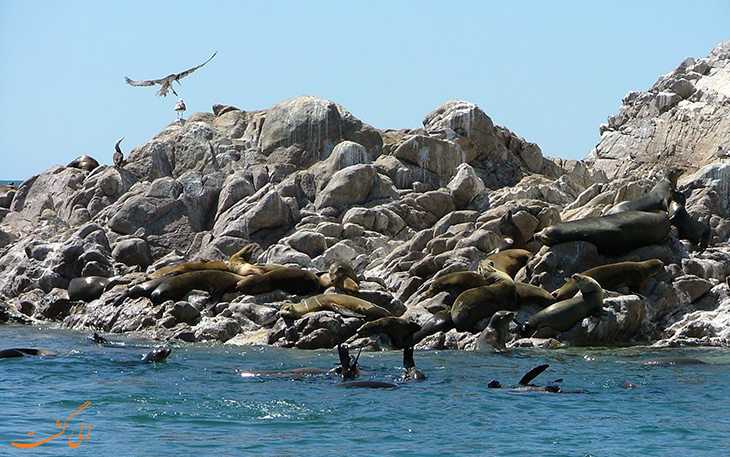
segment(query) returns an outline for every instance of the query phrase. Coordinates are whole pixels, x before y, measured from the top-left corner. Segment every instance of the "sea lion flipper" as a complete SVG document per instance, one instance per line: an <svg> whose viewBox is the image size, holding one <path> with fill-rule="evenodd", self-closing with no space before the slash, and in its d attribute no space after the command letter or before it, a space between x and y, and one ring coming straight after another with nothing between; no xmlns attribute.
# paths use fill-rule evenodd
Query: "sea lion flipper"
<svg viewBox="0 0 730 457"><path fill-rule="evenodd" d="M407 370L415 366L414 355L413 356L414 350L415 349L412 346L404 348L403 363L403 367Z"/></svg>
<svg viewBox="0 0 730 457"><path fill-rule="evenodd" d="M536 367L530 370L522 377L518 383L521 385L527 385L535 378L549 367L549 364L544 364Z"/></svg>
<svg viewBox="0 0 730 457"><path fill-rule="evenodd" d="M358 313L346 307L342 306L332 303L328 303L327 306L330 310L338 313L346 317L365 318L367 317L364 314Z"/></svg>

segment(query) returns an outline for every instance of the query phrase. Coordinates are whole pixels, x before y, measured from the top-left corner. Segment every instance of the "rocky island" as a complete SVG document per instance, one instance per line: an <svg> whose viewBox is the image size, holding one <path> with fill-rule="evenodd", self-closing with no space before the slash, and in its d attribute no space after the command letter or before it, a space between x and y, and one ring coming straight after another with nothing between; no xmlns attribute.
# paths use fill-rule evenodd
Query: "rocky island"
<svg viewBox="0 0 730 457"><path fill-rule="evenodd" d="M55 166L14 188L0 188L0 322L32 324L51 321L75 330L112 333L135 332L163 341L254 343L306 349L330 348L342 343L371 349L401 347L478 349L491 326L492 304L513 313L503 342L508 346L652 344L659 346L730 344L730 109L730 40L702 59L688 58L645 92L628 92L619 111L600 126L601 140L583 161L545 158L538 146L495 124L476 104L452 99L425 116L422 128L380 131L360 121L337 103L308 96L283 101L262 112L215 104L211 113L197 113L169 124L153 139L133 150L121 165ZM576 301L603 300L565 326L555 325L554 294L560 303L572 277L584 293ZM616 218L619 232L601 229L592 238L563 236L578 231L571 222L599 226ZM615 265L632 280L585 279L592 269ZM645 206L612 216L621 203L648 197L657 197L658 207ZM88 154L111 163L113 148Z"/></svg>

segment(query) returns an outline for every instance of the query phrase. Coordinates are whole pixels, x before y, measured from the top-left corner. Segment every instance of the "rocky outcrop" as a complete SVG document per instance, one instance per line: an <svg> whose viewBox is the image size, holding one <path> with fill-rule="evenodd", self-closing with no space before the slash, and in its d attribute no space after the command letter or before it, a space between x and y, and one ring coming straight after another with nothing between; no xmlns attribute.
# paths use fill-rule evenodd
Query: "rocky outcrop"
<svg viewBox="0 0 730 457"><path fill-rule="evenodd" d="M503 241L499 219L510 211L533 257L514 279L553 291L573 273L620 260L662 259L665 269L647 281L639 295L625 291L608 293L601 319L587 318L556 337L563 343L578 345L623 344L634 341L658 341L662 344L728 344L723 325L727 317L728 275L730 271L730 200L725 159L714 155L685 156L687 172L679 181L690 215L712 226L711 246L700 254L673 229L660 244L641 247L619 256L601 256L593 244L579 241L544 247L531 236L554 223L602 214L617 203L645 194L663 174L664 163L644 162L619 151L628 147L648 150L691 123L720 139L726 105L720 80L727 57L722 44L709 58L685 63L646 94L627 97L622 119L612 119L587 163L544 158L537 146L494 124L476 104L451 100L425 116L422 129L379 131L361 122L336 103L307 96L281 102L268 110L253 112L216 105L211 113L197 113L169 125L152 140L132 151L124 168L100 166L91 172L55 166L2 196L0 211L0 320L17 322L56 321L69 328L109 332L138 332L159 339L238 341L304 348L331 347L342 342L374 348L393 343L384 335L361 338L357 331L368 319L362 315L321 310L296 319L281 317L280 308L307 298L278 290L250 296L228 291L191 291L178 300L156 301L126 293L159 266L197 258L224 261L250 242L260 245L251 261L325 272L338 261L351 265L359 282L359 297L422 326L454 299L446 291L431 298L425 292L433 280L451 272L472 269ZM71 279L91 275L125 279L111 282L100 298L87 303L70 301L66 292ZM445 329L421 341L423 347L474 348L476 334ZM686 122L681 114L693 102L703 122ZM540 307L530 303L519 308L518 322L523 322ZM536 340L511 337L510 345L533 345ZM668 126L638 133L644 122Z"/></svg>

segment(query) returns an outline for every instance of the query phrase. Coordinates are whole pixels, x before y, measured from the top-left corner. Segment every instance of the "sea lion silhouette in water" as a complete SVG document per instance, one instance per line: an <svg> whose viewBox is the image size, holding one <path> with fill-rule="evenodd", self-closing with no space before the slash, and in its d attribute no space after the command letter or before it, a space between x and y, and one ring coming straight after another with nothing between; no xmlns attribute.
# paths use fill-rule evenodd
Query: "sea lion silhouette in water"
<svg viewBox="0 0 730 457"><path fill-rule="evenodd" d="M488 325L479 335L477 339L477 349L484 351L490 350L501 351L506 350L506 340L509 328L509 324L516 318L517 313L503 310L495 313L491 318Z"/></svg>
<svg viewBox="0 0 730 457"><path fill-rule="evenodd" d="M658 259L649 259L649 260L638 262L629 261L603 265L585 271L580 274L595 279L603 288L608 290L617 291L623 287L628 287L633 293L639 293L648 279L657 274L664 267L664 263ZM570 279L558 290L554 292L556 300L564 300L575 296L579 290L576 280Z"/></svg>
<svg viewBox="0 0 730 457"><path fill-rule="evenodd" d="M585 318L590 316L601 317L603 309L603 290L600 285L595 279L579 274L571 275L576 282L582 295L557 302L530 317L522 327L521 332L522 336L532 336L534 332L544 327L549 327L560 332L568 331L576 324Z"/></svg>
<svg viewBox="0 0 730 457"><path fill-rule="evenodd" d="M547 227L534 235L535 239L548 246L571 241L586 241L596 245L598 252L602 254L615 255L622 254L647 245L661 243L666 237L670 229L669 219L666 212L627 211L609 215L585 218L572 221L558 223Z"/></svg>
<svg viewBox="0 0 730 457"><path fill-rule="evenodd" d="M411 346L404 348L403 354L403 373L401 377L401 381L418 381L425 380L428 378L423 371L418 368L415 364L413 355L414 353L414 348Z"/></svg>
<svg viewBox="0 0 730 457"><path fill-rule="evenodd" d="M0 358L13 358L27 356L55 355L59 352L52 350L47 349L25 348L12 348L8 349L0 350Z"/></svg>
<svg viewBox="0 0 730 457"><path fill-rule="evenodd" d="M699 359L690 357L674 356L664 356L662 357L657 357L636 361L628 361L627 363L641 364L646 365L672 365L705 364L707 363Z"/></svg>
<svg viewBox="0 0 730 457"><path fill-rule="evenodd" d="M587 391L582 389L563 389L556 384L563 381L561 379L556 380L552 383L544 386L538 386L531 384L532 380L545 371L550 366L547 364L543 364L535 367L528 371L519 381L517 386L510 386L513 390L552 393L587 393ZM503 388L502 384L496 380L491 380L488 385L489 388Z"/></svg>
<svg viewBox="0 0 730 457"><path fill-rule="evenodd" d="M354 379L361 373L358 367L358 362L360 354L360 351L355 358L350 358L348 346L342 344L338 346L338 352L341 368L341 374L343 382L336 384L338 387L355 388L394 388L398 385L389 382L374 380L358 380Z"/></svg>
<svg viewBox="0 0 730 457"><path fill-rule="evenodd" d="M699 253L703 252L708 247L711 236L711 230L710 226L694 218L685 209L686 197L682 192L672 191L672 200L669 211L669 222L678 229L679 239L686 239L696 245Z"/></svg>
<svg viewBox="0 0 730 457"><path fill-rule="evenodd" d="M154 363L161 362L167 359L171 353L171 348L156 348L151 351L143 356L142 362L147 363Z"/></svg>
<svg viewBox="0 0 730 457"><path fill-rule="evenodd" d="M645 195L636 199L619 203L608 211L605 215L615 214L627 211L649 211L660 210L667 211L669 207L669 203L671 199L671 192L676 189L678 177L684 173L684 169L677 168L669 170L666 176L662 179Z"/></svg>

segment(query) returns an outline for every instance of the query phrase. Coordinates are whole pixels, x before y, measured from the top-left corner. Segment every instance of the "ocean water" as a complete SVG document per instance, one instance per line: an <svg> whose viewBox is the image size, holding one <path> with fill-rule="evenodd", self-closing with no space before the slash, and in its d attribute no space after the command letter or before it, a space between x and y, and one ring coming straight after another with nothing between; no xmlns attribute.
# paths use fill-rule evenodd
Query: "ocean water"
<svg viewBox="0 0 730 457"><path fill-rule="evenodd" d="M241 376L243 371L284 370L306 367L329 369L337 362L336 350L306 351L256 346L243 347L217 344L176 344L166 362L151 364L138 363L155 343L119 335L122 347L101 347L87 341L87 334L54 328L0 325L0 348L29 347L55 349L58 355L0 359L0 455L57 456L188 456L451 456L651 456L655 455L708 456L726 455L730 446L730 382L730 351L719 348L657 350L644 347L613 349L515 349L499 354L453 351L416 351L415 362L429 377L427 381L403 383L392 389L341 388L333 375L301 377ZM361 353L360 362L368 379L397 380L402 352ZM533 381L537 386L556 381L567 393L547 393L511 388L529 368L546 363L551 366ZM704 365L644 365L624 362L655 356L693 356L709 363ZM10 443L35 443L56 436L32 448L17 448ZM487 389L487 383L494 378L506 386L501 389ZM628 390L619 386L626 379L640 387Z"/></svg>

